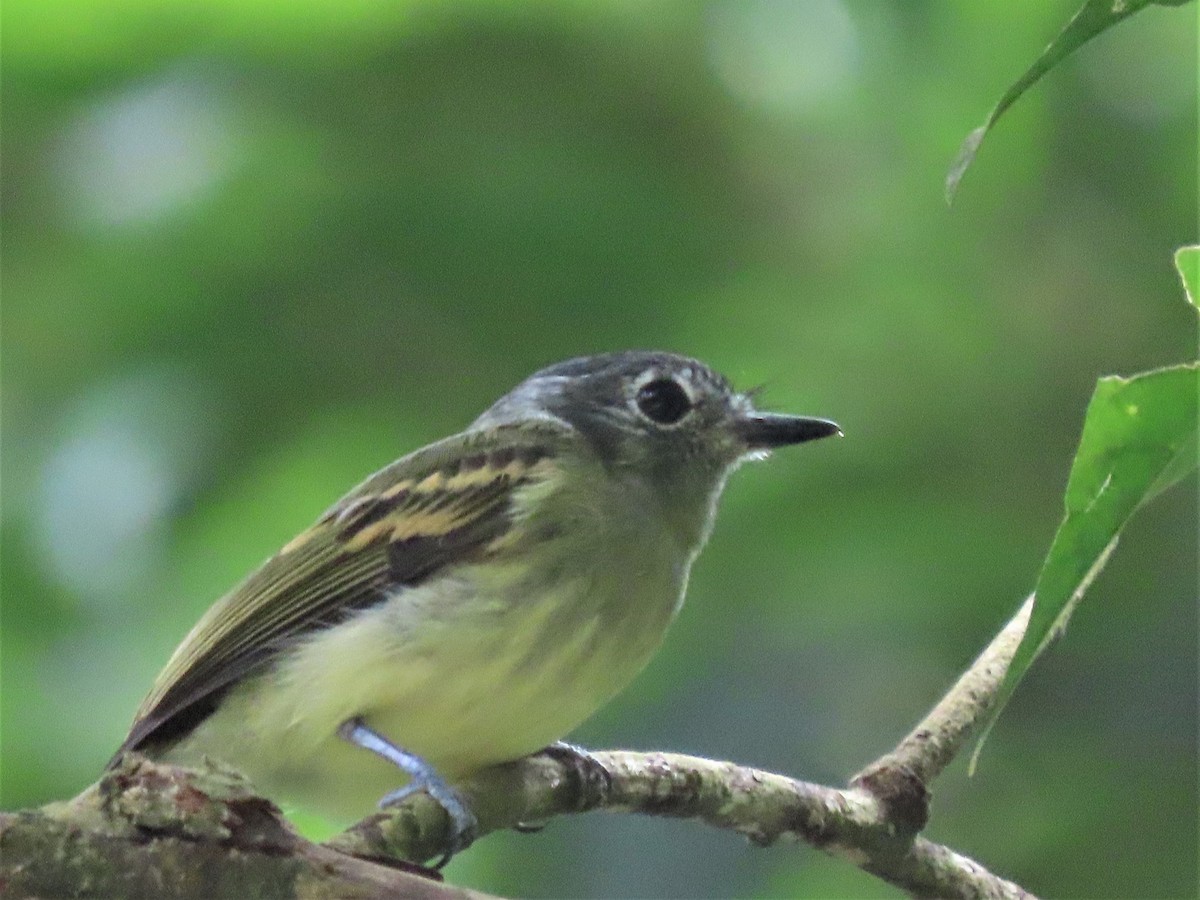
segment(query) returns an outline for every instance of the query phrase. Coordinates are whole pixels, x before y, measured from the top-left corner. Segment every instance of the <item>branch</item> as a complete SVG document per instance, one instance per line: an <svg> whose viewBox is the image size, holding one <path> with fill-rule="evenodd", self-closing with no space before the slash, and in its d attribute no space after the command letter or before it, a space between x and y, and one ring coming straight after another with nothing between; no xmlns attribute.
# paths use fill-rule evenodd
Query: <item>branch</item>
<svg viewBox="0 0 1200 900"><path fill-rule="evenodd" d="M613 751L582 755L551 751L484 771L463 787L479 820L480 834L594 809L693 819L743 835L758 845L804 842L841 858L918 897L1027 898L1032 895L949 848L918 837L929 816L929 784L958 753L988 713L1028 621L1031 597L923 721L893 750L863 770L847 788L826 787L730 763L672 754ZM310 895L477 897L430 879L432 872L397 861L430 859L444 853L450 837L448 819L439 805L421 793L390 810L370 816L325 844L313 845L296 834L268 800L254 796L241 777L215 766L198 772L157 765L133 755L72 802L0 817L0 888L21 895L171 894L175 896Z"/></svg>
<svg viewBox="0 0 1200 900"><path fill-rule="evenodd" d="M1032 595L921 723L894 749L856 775L846 790L817 785L730 763L664 753L601 752L565 759L559 754L542 754L486 770L463 787L480 822L479 834L593 809L697 819L717 828L738 832L759 845L801 841L845 860L917 896L960 897L1030 897L1030 893L948 848L917 837L929 816L929 787L985 720L1029 620ZM400 806L367 818L328 843L337 850L370 857L427 860L446 851L449 822L438 804L419 794Z"/></svg>
<svg viewBox="0 0 1200 900"><path fill-rule="evenodd" d="M478 817L482 834L564 814L599 809L694 820L741 834L759 846L803 842L839 857L917 896L949 897L1028 898L1031 894L944 846L916 838L910 824L893 818L894 806L864 787L832 788L726 762L674 754L606 751L572 762L543 754L487 770L465 787ZM429 798L419 797L399 808L373 815L329 841L329 848L372 858L428 859L443 852L448 835L446 815Z"/></svg>
<svg viewBox="0 0 1200 900"><path fill-rule="evenodd" d="M912 777L927 786L945 769L965 744L976 732L994 706L1000 686L1027 627L1034 602L1032 593L1011 619L934 708L895 749L870 765L854 778L855 782Z"/></svg>
<svg viewBox="0 0 1200 900"><path fill-rule="evenodd" d="M442 884L436 873L403 863L386 864L343 854L300 838L273 803L256 795L242 776L215 765L195 770L156 764L131 753L119 765L73 800L32 810L0 814L0 895L7 897L172 897L210 900L214 897L275 897L416 898L422 900L482 900L485 895Z"/></svg>

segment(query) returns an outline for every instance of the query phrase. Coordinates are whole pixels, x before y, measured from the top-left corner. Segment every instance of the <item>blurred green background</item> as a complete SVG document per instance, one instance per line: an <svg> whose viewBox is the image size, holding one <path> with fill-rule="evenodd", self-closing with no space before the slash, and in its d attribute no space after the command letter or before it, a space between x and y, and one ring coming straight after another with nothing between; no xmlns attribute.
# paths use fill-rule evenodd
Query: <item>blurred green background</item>
<svg viewBox="0 0 1200 900"><path fill-rule="evenodd" d="M1076 4L869 2L461 3L11 0L3 20L3 808L68 797L96 778L161 664L201 611L360 478L404 452L457 429L534 368L581 353L628 347L668 348L705 358L745 387L764 382L768 407L837 418L847 438L785 453L735 476L685 608L659 656L631 689L573 736L583 744L696 752L837 784L897 741L1004 622L1031 586L1061 514L1061 493L1095 378L1194 358L1197 332L1170 261L1174 248L1197 237L1196 5L1146 11L1090 44L1019 102L986 142L952 209L942 202L942 178L962 139L1072 14ZM1197 510L1193 478L1140 513L1063 640L1034 669L995 730L972 780L961 760L937 783L931 834L1045 896L1195 896L1197 871ZM536 896L895 896L889 888L808 848L763 850L693 824L597 814L555 821L540 834L491 836L450 865L449 879L502 893Z"/></svg>

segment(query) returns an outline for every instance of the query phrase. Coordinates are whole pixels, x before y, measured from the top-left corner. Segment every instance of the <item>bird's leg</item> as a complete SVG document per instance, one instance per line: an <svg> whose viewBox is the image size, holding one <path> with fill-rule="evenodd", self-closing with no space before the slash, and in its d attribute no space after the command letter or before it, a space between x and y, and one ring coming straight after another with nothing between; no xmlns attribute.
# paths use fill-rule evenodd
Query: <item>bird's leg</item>
<svg viewBox="0 0 1200 900"><path fill-rule="evenodd" d="M378 803L381 808L400 803L412 794L423 790L445 810L452 823L452 834L449 849L434 868L441 869L454 854L468 847L474 839L478 823L462 796L443 779L430 764L421 757L396 745L356 717L343 722L337 731L340 737L389 761L411 777L410 783L385 795Z"/></svg>

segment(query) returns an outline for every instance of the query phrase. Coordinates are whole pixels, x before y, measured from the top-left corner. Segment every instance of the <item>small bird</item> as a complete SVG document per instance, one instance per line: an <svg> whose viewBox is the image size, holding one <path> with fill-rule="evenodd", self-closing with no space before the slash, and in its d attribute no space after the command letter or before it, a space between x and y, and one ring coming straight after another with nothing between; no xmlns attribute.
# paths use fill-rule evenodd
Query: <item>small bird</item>
<svg viewBox="0 0 1200 900"><path fill-rule="evenodd" d="M557 742L628 684L652 657L683 600L691 565L711 532L717 500L732 469L775 448L841 433L835 422L756 411L748 394L734 392L725 378L694 359L663 352L629 351L573 359L536 372L489 408L466 430L404 456L360 484L209 609L177 648L138 711L112 766L126 750L186 766L208 756L228 762L268 795L338 820L351 820L424 789L448 811L458 845L468 843L474 816L453 784L490 765L515 760Z"/></svg>

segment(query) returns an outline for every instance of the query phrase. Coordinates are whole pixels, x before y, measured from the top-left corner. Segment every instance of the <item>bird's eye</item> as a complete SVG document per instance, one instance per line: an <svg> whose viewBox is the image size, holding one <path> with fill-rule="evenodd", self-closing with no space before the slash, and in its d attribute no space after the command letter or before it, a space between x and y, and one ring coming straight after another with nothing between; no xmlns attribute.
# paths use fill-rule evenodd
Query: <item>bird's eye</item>
<svg viewBox="0 0 1200 900"><path fill-rule="evenodd" d="M635 399L638 410L651 421L664 425L676 424L692 410L692 402L683 387L672 379L656 379L645 384L638 391Z"/></svg>

